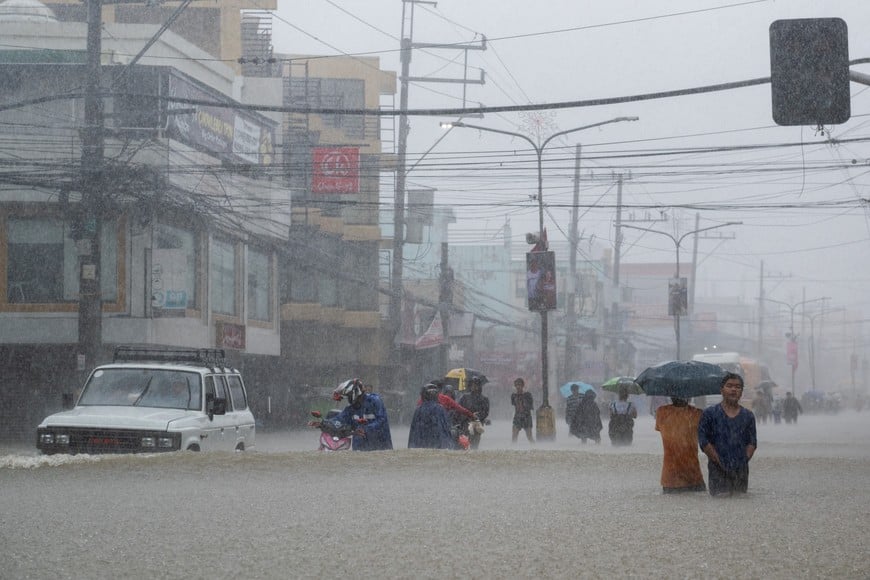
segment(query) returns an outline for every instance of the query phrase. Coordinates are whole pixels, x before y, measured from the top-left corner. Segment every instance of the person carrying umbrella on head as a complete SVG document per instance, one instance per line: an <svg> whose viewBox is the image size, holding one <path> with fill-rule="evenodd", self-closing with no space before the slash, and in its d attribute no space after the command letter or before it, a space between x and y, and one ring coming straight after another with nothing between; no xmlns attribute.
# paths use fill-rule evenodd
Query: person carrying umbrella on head
<svg viewBox="0 0 870 580"><path fill-rule="evenodd" d="M689 404L686 398L671 397L672 404L660 406L655 414L655 429L660 432L664 453L660 480L663 493L671 493L705 491L706 487L701 470L698 455L698 425L702 414L701 410Z"/></svg>

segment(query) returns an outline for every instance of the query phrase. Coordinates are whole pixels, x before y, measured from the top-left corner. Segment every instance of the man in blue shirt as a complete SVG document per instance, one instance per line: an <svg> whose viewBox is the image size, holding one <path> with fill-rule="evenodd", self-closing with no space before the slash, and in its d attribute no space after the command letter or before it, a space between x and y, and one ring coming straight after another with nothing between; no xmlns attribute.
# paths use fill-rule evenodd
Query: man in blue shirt
<svg viewBox="0 0 870 580"><path fill-rule="evenodd" d="M720 389L722 402L704 410L698 426L698 439L700 448L708 456L708 486L711 496L731 495L735 493L746 493L748 486L749 462L757 448L756 425L755 417L752 412L740 406L739 401L743 393L744 381L740 375L728 372L723 379Z"/></svg>

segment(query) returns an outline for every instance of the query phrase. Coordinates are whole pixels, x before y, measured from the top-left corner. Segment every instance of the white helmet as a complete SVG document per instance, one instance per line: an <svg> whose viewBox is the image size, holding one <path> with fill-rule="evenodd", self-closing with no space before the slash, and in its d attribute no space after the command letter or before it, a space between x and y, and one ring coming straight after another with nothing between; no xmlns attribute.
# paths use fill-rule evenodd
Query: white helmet
<svg viewBox="0 0 870 580"><path fill-rule="evenodd" d="M334 397L338 396L339 399L345 396L350 404L354 404L364 393L363 384L359 379L355 378L342 382L334 392Z"/></svg>

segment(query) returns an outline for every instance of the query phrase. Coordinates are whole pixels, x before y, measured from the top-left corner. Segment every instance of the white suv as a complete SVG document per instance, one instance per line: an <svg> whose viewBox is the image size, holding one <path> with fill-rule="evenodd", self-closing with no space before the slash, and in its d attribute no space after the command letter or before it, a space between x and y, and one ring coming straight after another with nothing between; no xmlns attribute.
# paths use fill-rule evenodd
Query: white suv
<svg viewBox="0 0 870 580"><path fill-rule="evenodd" d="M246 391L239 371L225 366L224 350L145 347L117 347L113 364L100 365L92 371L73 409L47 416L37 428L37 448L43 453L133 453L187 450L196 451L219 450L239 451L253 448L255 443L255 421L248 405Z"/></svg>

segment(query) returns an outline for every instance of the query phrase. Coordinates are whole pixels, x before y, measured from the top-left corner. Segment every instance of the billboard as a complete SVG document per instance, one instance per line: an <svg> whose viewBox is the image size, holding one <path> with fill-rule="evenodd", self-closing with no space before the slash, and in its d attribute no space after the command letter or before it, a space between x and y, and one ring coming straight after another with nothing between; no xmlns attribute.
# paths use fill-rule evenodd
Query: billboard
<svg viewBox="0 0 870 580"><path fill-rule="evenodd" d="M263 117L254 113L225 107L214 107L198 104L192 105L181 102L172 102L168 105L167 134L174 139L233 163L268 166L274 163L275 124ZM174 74L169 74L167 84L167 95L171 98L232 104L231 100L219 97L188 80Z"/></svg>
<svg viewBox="0 0 870 580"><path fill-rule="evenodd" d="M526 284L528 308L532 311L543 311L556 309L557 295L555 261L554 251L535 251L526 254L527 262Z"/></svg>
<svg viewBox="0 0 870 580"><path fill-rule="evenodd" d="M668 316L688 316L687 285L687 277L681 277L679 278L672 278L669 280L668 299Z"/></svg>

